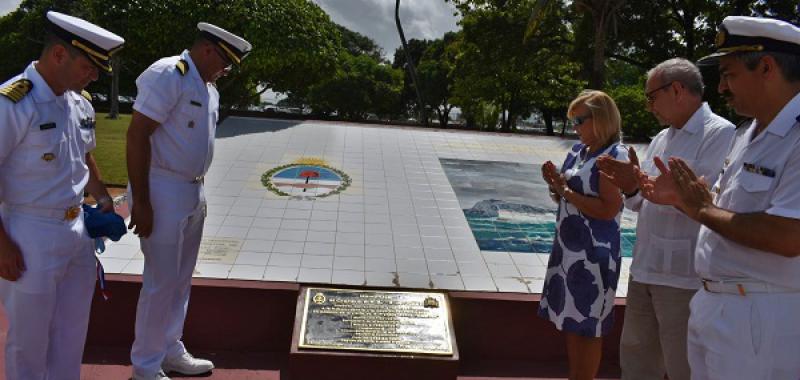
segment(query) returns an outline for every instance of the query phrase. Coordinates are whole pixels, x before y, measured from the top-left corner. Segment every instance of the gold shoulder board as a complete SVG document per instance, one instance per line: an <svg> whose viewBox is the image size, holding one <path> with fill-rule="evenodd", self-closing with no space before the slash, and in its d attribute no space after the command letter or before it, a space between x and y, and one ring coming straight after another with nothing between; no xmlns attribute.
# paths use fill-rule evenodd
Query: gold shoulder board
<svg viewBox="0 0 800 380"><path fill-rule="evenodd" d="M33 86L32 82L27 79L20 79L0 89L0 95L7 97L9 99L15 103L17 103L25 97L29 93Z"/></svg>
<svg viewBox="0 0 800 380"><path fill-rule="evenodd" d="M84 90L82 90L80 94L90 102L94 101L92 96L88 91Z"/></svg>
<svg viewBox="0 0 800 380"><path fill-rule="evenodd" d="M182 76L185 76L189 69L188 63L185 60L181 59L176 63L176 67Z"/></svg>

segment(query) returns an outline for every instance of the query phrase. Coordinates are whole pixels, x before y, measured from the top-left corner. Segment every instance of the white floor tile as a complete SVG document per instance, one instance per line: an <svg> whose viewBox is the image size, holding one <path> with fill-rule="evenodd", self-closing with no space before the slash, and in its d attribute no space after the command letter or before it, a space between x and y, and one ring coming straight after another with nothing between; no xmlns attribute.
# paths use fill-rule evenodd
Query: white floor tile
<svg viewBox="0 0 800 380"><path fill-rule="evenodd" d="M263 279L266 268L265 266L247 265L233 265L228 277L229 279L252 280L261 280Z"/></svg>
<svg viewBox="0 0 800 380"><path fill-rule="evenodd" d="M397 273L381 272L365 272L366 278L367 286L382 287L393 287L398 286L399 282Z"/></svg>
<svg viewBox="0 0 800 380"><path fill-rule="evenodd" d="M301 268L300 269L297 280L299 282L320 283L324 283L326 284L331 283L332 275L332 269Z"/></svg>
<svg viewBox="0 0 800 380"><path fill-rule="evenodd" d="M334 284L351 285L357 285L361 286L366 285L366 281L365 272L361 271L353 270L334 270L332 276L332 281Z"/></svg>
<svg viewBox="0 0 800 380"><path fill-rule="evenodd" d="M237 265L242 265L265 266L268 264L270 255L269 253L261 252L246 252L244 251L239 253L234 264Z"/></svg>
<svg viewBox="0 0 800 380"><path fill-rule="evenodd" d="M462 276L462 280L465 286L465 290L474 291L491 291L493 292L498 290L496 284L492 278L487 276L479 277L466 276Z"/></svg>
<svg viewBox="0 0 800 380"><path fill-rule="evenodd" d="M334 256L302 255L301 268L320 268L329 269L333 268L333 262Z"/></svg>
<svg viewBox="0 0 800 380"><path fill-rule="evenodd" d="M455 290L464 290L465 287L462 281L461 276L453 275L435 275L431 274L431 279L436 289Z"/></svg>
<svg viewBox="0 0 800 380"><path fill-rule="evenodd" d="M263 279L267 281L296 281L298 276L299 271L299 267L268 266L265 271Z"/></svg>
<svg viewBox="0 0 800 380"><path fill-rule="evenodd" d="M210 278L224 279L228 278L228 276L233 266L229 264L222 264L204 263L200 262L196 265L193 277Z"/></svg>

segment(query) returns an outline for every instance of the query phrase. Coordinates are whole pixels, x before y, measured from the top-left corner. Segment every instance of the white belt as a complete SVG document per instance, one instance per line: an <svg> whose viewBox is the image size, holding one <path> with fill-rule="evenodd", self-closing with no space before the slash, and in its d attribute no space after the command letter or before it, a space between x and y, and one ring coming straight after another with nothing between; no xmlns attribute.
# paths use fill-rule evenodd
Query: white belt
<svg viewBox="0 0 800 380"><path fill-rule="evenodd" d="M800 289L793 289L761 282L755 282L744 280L736 280L716 281L704 279L702 281L704 289L709 292L716 293L720 293L735 294L743 296L747 295L749 293L793 293L800 292Z"/></svg>
<svg viewBox="0 0 800 380"><path fill-rule="evenodd" d="M150 173L159 176L175 179L195 184L202 184L204 181L204 176L190 177L185 176L169 170L161 168L155 167L150 167Z"/></svg>
<svg viewBox="0 0 800 380"><path fill-rule="evenodd" d="M81 205L66 207L68 208L44 208L29 206L19 205L3 204L3 208L10 212L19 213L43 217L67 221L71 221L79 217L82 211Z"/></svg>

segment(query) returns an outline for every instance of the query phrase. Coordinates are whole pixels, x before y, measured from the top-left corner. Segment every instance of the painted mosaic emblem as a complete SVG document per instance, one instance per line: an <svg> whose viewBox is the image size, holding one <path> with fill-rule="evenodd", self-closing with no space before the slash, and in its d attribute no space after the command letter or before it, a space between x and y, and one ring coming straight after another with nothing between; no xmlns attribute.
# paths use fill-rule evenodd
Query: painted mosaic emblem
<svg viewBox="0 0 800 380"><path fill-rule="evenodd" d="M306 198L323 197L339 193L347 188L351 182L350 177L343 172L327 165L323 160L305 158L292 164L280 166L272 169L262 175L262 183L272 192L279 195Z"/></svg>

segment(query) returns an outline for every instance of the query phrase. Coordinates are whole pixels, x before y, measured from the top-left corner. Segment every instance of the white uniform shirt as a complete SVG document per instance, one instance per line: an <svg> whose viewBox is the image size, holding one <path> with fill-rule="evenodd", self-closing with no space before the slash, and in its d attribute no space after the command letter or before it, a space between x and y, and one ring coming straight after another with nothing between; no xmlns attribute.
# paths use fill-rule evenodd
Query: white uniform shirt
<svg viewBox="0 0 800 380"><path fill-rule="evenodd" d="M633 279L638 282L688 289L698 289L701 284L694 267L694 253L700 224L694 221L672 206L664 206L652 203L637 195L625 201L626 207L639 213L631 271ZM684 160L698 176L703 175L710 184L716 181L735 134L735 127L727 120L713 113L705 102L692 116L681 129L671 127L663 130L656 136L648 147L640 163L642 168L652 176L660 173L654 163L654 157L660 157L666 164L669 157L678 157Z"/></svg>
<svg viewBox="0 0 800 380"><path fill-rule="evenodd" d="M142 73L136 80L138 92L133 108L153 120L161 124L150 137L151 147L151 167L172 173L177 176L188 180L205 175L211 163L213 155L215 130L218 117L219 94L214 86L202 79L188 52L184 51L180 56L169 57L158 60ZM184 76L175 66L181 58L188 63L188 70Z"/></svg>
<svg viewBox="0 0 800 380"><path fill-rule="evenodd" d="M95 118L94 110L89 101L77 93L68 90L60 96L56 96L37 70L33 61L23 73L9 80L2 87L22 78L31 80L32 90L16 104L6 97L0 97L0 186L3 190L0 201L4 204L55 209L64 209L81 203L84 189L89 180L89 171L85 161L85 154L95 148L94 124Z"/></svg>
<svg viewBox="0 0 800 380"><path fill-rule="evenodd" d="M726 161L722 174L712 190L717 194L714 202L719 207L737 213L756 213L760 212L800 220L800 120L800 93L783 108L765 130L753 139L753 134L757 126L755 122L748 128L739 128L732 149ZM699 233L695 264L699 275L703 278L714 280L749 279L800 290L800 258L789 258L754 248L749 248L727 239L703 225Z"/></svg>

